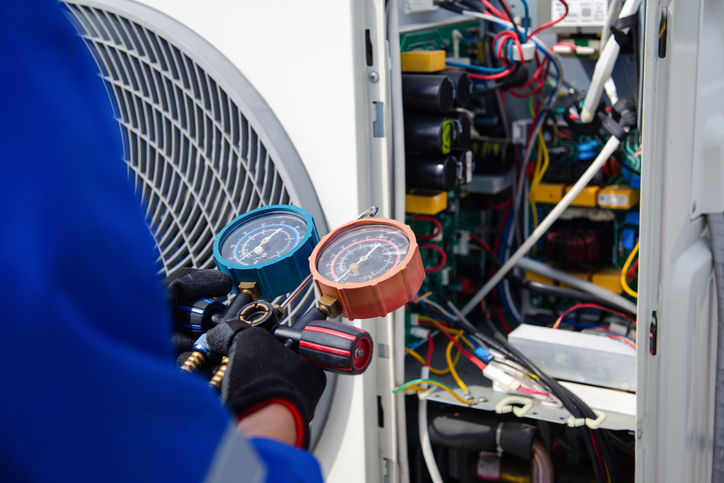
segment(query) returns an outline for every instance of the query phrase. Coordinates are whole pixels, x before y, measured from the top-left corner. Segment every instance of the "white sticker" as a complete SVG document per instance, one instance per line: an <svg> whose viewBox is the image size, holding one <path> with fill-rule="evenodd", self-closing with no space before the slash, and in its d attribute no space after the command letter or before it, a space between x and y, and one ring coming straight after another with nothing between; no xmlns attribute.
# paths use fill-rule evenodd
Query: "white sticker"
<svg viewBox="0 0 724 483"><path fill-rule="evenodd" d="M598 195L598 203L600 206L613 207L627 207L629 204L629 196L624 194L618 195L614 194L602 193Z"/></svg>
<svg viewBox="0 0 724 483"><path fill-rule="evenodd" d="M555 26L566 27L603 26L607 16L608 4L608 0L567 0L569 9L568 14L562 21ZM559 0L552 0L551 7L551 20L559 19L565 12L565 7Z"/></svg>
<svg viewBox="0 0 724 483"><path fill-rule="evenodd" d="M498 481L500 478L500 472L501 460L497 453L480 451L477 467L477 478L493 481Z"/></svg>

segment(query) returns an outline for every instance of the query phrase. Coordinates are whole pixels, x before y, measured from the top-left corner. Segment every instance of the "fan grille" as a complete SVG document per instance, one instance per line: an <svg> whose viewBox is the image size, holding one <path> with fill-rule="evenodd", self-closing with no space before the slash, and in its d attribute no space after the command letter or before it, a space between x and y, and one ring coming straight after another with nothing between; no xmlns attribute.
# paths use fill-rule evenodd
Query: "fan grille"
<svg viewBox="0 0 724 483"><path fill-rule="evenodd" d="M328 231L322 211L306 170L283 129L261 97L236 68L204 39L172 19L136 3L123 1L86 0L67 4L70 18L96 60L112 101L123 134L124 154L129 174L146 210L146 219L156 244L162 273L167 274L181 267L213 268L213 237L236 216L261 206L273 204L293 204L304 207L314 218L321 236ZM292 320L314 302L314 291L311 285L289 309L288 318Z"/></svg>
<svg viewBox="0 0 724 483"><path fill-rule="evenodd" d="M78 30L87 43L101 69L101 73L115 102L116 115L123 129L125 159L132 179L146 209L146 217L158 247L160 262L167 273L183 266L210 268L214 266L212 254L213 238L230 220L242 213L267 204L298 204L299 200L292 199L272 157L247 118L227 93L202 66L166 39L140 23L108 11L77 4L68 4Z"/></svg>

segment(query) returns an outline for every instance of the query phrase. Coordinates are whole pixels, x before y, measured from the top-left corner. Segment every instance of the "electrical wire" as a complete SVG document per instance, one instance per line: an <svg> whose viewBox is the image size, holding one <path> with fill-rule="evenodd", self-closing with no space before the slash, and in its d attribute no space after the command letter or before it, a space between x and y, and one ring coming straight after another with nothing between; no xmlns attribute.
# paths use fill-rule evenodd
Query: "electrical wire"
<svg viewBox="0 0 724 483"><path fill-rule="evenodd" d="M411 218L414 220L422 221L426 221L430 222L433 226L434 230L432 234L423 234L415 233L416 238L422 240L429 240L433 239L442 234L443 229L440 221L435 218L431 216L423 215L416 215Z"/></svg>
<svg viewBox="0 0 724 483"><path fill-rule="evenodd" d="M420 243L418 245L420 249L427 249L435 251L440 255L440 259L439 263L435 266L431 268L427 267L424 269L425 273L435 273L441 270L445 265L447 260L447 256L444 250L441 248L439 246L427 243Z"/></svg>
<svg viewBox="0 0 724 483"><path fill-rule="evenodd" d="M624 291L629 295L635 298L638 298L638 292L631 289L628 284L626 275L631 265L634 258L638 252L639 248L639 242L637 242L635 246L629 255L622 269L620 279L621 285Z"/></svg>
<svg viewBox="0 0 724 483"><path fill-rule="evenodd" d="M421 392L427 391L428 389L421 386L420 384L430 384L442 388L462 404L471 405L474 401L468 401L462 398L452 390L452 389L440 382L429 379L416 379L394 389L393 388L393 393L398 393L407 390L413 390Z"/></svg>
<svg viewBox="0 0 724 483"><path fill-rule="evenodd" d="M546 29L562 21L568 15L569 9L567 2L564 0L557 0L565 6L565 12L561 17L557 19L541 25L533 31L530 35L531 37L535 35L541 31Z"/></svg>
<svg viewBox="0 0 724 483"><path fill-rule="evenodd" d="M462 309L463 314L469 314L490 292L497 284L524 256L543 235L578 195L599 170L603 164L619 146L620 142L615 136L611 136L604 146L601 152L562 199L550 212L546 217L527 239L523 242L519 248L483 287Z"/></svg>
<svg viewBox="0 0 724 483"><path fill-rule="evenodd" d="M616 334L606 334L606 337L612 338L623 341L624 342L631 346L635 351L636 347L636 343L631 339L627 337Z"/></svg>
<svg viewBox="0 0 724 483"><path fill-rule="evenodd" d="M488 319L484 319L491 329L494 335L493 340L479 330L448 300L447 305L457 316L456 322L461 325L464 329L472 334L473 338L496 349L510 359L521 365L538 377L540 381L563 405L575 418L597 418L594 412L577 396L563 387L556 381L542 371L517 349L510 345L504 335L500 333ZM598 431L590 433L591 439L585 438L584 441L590 454L594 456L601 447L600 455L603 460L612 462L607 466L614 469L611 479L616 482L620 481L620 476L605 432ZM597 481L604 481L604 469L600 464L596 464L599 460L595 458L593 466Z"/></svg>
<svg viewBox="0 0 724 483"><path fill-rule="evenodd" d="M621 312L615 311L599 305L593 304L579 304L573 306L569 308L560 315L554 324L552 328L557 330L562 322L563 323L565 317L571 313L577 310L586 309L593 309L598 310L605 311L626 319L636 325L636 320L625 314Z"/></svg>

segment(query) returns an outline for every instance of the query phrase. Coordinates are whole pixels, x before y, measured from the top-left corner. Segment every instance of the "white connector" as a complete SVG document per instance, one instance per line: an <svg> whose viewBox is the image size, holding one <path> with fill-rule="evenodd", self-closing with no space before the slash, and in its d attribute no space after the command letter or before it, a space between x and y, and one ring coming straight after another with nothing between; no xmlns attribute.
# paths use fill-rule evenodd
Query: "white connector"
<svg viewBox="0 0 724 483"><path fill-rule="evenodd" d="M408 13L425 12L434 11L440 9L435 4L434 0L405 0L405 12Z"/></svg>
<svg viewBox="0 0 724 483"><path fill-rule="evenodd" d="M494 366L492 362L485 367L482 374L499 386L505 392L515 392L522 384L517 379Z"/></svg>
<svg viewBox="0 0 724 483"><path fill-rule="evenodd" d="M532 41L528 41L522 45L523 60L527 62L533 60L536 50L536 44ZM512 52L512 61L520 62L520 53L517 47L513 47Z"/></svg>

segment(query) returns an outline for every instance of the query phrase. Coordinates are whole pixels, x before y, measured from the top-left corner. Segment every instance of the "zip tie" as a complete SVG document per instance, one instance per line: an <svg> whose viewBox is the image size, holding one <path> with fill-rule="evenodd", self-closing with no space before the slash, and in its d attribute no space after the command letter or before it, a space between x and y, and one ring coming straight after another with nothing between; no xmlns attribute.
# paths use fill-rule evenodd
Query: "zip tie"
<svg viewBox="0 0 724 483"><path fill-rule="evenodd" d="M500 401L496 406L495 411L499 414L503 414L511 412L519 417L523 417L533 406L533 400L529 398L520 396L510 396ZM522 407L513 406L519 403Z"/></svg>
<svg viewBox="0 0 724 483"><path fill-rule="evenodd" d="M597 417L597 419L585 418L575 418L572 416L568 418L567 425L570 427L580 427L585 425L591 429L595 430L600 428L600 426L607 417L606 413L599 410L594 409L592 410Z"/></svg>

